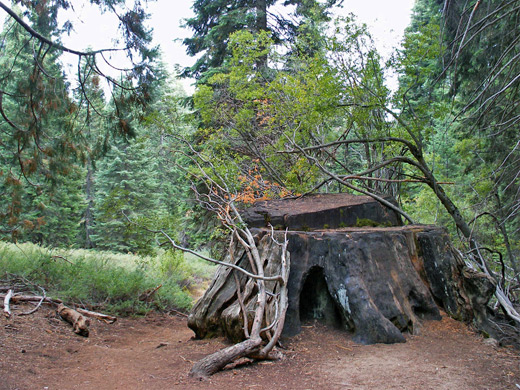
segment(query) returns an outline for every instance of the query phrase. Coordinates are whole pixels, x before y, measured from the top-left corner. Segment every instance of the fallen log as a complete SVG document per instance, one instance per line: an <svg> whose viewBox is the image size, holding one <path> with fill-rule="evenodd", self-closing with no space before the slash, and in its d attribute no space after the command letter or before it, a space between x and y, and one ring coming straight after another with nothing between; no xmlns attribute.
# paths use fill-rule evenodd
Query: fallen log
<svg viewBox="0 0 520 390"><path fill-rule="evenodd" d="M256 352L261 348L262 340L260 337L252 339L248 339L240 343L231 346L207 356L196 363L195 363L190 372L189 375L198 379L205 379L214 374L222 369L228 364L239 358L247 356Z"/></svg>
<svg viewBox="0 0 520 390"><path fill-rule="evenodd" d="M12 303L25 302L36 302L43 301L43 303L45 303L53 305L58 305L62 303L63 301L59 299L51 298L42 296L30 295L13 295L11 298ZM0 299L5 299L6 294L0 294Z"/></svg>
<svg viewBox="0 0 520 390"><path fill-rule="evenodd" d="M90 321L81 314L75 310L67 307L61 303L58 305L57 312L61 318L73 325L73 331L77 334L88 338L89 332L88 325L90 325Z"/></svg>
<svg viewBox="0 0 520 390"><path fill-rule="evenodd" d="M104 322L108 324L110 324L114 323L117 319L117 317L112 316L96 312L90 311L85 309L77 308L76 311L88 317L95 318Z"/></svg>
<svg viewBox="0 0 520 390"><path fill-rule="evenodd" d="M3 310L7 318L10 318L12 314L11 315L10 306L10 300L12 299L13 295L13 291L11 288L6 295L5 295L3 303L4 307L4 310Z"/></svg>

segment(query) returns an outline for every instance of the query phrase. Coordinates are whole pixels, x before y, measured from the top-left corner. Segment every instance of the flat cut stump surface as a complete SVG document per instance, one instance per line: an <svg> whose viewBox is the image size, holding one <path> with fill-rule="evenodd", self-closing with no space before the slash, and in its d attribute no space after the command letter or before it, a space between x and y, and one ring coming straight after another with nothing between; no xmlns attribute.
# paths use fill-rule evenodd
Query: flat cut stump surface
<svg viewBox="0 0 520 390"><path fill-rule="evenodd" d="M258 228L267 227L269 223L277 230L282 230L287 227L291 230L312 230L321 229L325 227L334 228L359 225L360 221L369 221L373 224L387 226L398 226L402 225L401 219L395 212L368 196L362 196L343 193L336 194L321 194L309 195L303 198L271 200L267 201L260 201L249 207L245 208L241 214L248 226ZM395 202L388 196L387 201Z"/></svg>
<svg viewBox="0 0 520 390"><path fill-rule="evenodd" d="M142 318L120 319L113 325L92 321L90 336L87 340L72 333L70 326L58 319L51 309L42 309L30 317L0 318L0 390L21 390L46 389L52 390L83 389L163 390L168 389L241 389L299 389L401 389L434 390L517 389L516 384L520 384L520 354L516 351L491 346L461 323L444 317L442 321L425 321L419 336L406 336L407 342L403 344L362 346L354 343L348 334L316 324L306 324L300 334L285 343L287 358L281 362L247 363L238 368L217 374L207 381L197 381L187 377L193 361L225 346L223 339L203 340L192 340L192 334L182 317L153 314Z"/></svg>

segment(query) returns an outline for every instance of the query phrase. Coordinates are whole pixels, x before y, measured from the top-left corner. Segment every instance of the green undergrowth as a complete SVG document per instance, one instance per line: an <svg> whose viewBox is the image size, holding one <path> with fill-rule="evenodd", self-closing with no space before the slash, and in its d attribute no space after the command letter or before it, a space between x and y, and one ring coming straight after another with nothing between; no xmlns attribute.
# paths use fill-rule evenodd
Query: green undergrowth
<svg viewBox="0 0 520 390"><path fill-rule="evenodd" d="M68 303L120 315L135 315L144 314L152 310L168 311L173 309L183 311L189 310L193 301L190 291L207 282L213 276L214 266L203 261L194 256L175 251L164 251L153 257L144 257L91 250L61 250L44 248L30 243L16 244L0 242L0 279L7 283L11 279L21 278L44 288L48 296L61 299ZM160 285L162 285L147 301L143 300L145 294Z"/></svg>

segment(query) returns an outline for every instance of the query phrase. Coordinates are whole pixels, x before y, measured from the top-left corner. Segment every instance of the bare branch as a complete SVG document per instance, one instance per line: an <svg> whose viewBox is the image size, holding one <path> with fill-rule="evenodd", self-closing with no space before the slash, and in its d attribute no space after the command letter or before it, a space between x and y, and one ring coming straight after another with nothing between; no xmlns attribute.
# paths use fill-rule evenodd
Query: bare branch
<svg viewBox="0 0 520 390"><path fill-rule="evenodd" d="M179 245L163 230L154 230L141 226L143 229L148 231L152 233L162 234L168 241L173 248L180 250L184 252L189 253L195 256L212 263L232 268L242 273L247 276L257 280L270 281L280 281L282 280L281 276L266 277L262 275L257 275L250 272L234 264L217 260L210 257L197 252L185 247ZM133 221L123 212L123 214L129 223L137 226L137 224Z"/></svg>
<svg viewBox="0 0 520 390"><path fill-rule="evenodd" d="M412 224L414 223L412 218L406 213L398 207L393 204L385 199L373 193L355 186L348 182L344 180L338 175L324 167L316 158L310 155L293 140L286 136L286 139L306 158L320 169L324 173L338 182L353 190L371 197L398 213L408 220Z"/></svg>
<svg viewBox="0 0 520 390"><path fill-rule="evenodd" d="M93 56L99 53L114 51L120 51L126 49L104 49L93 51L89 51L85 52L72 49L66 47L60 44L56 43L45 37L39 33L31 27L20 17L12 10L8 7L0 0L0 8L4 10L10 16L32 36L37 39L41 42L46 44L59 50L80 56Z"/></svg>

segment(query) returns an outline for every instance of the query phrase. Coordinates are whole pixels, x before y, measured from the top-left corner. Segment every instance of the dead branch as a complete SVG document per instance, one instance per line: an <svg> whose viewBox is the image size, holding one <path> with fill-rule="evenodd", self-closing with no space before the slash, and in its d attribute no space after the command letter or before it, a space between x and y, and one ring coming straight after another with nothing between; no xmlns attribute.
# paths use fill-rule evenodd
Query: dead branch
<svg viewBox="0 0 520 390"><path fill-rule="evenodd" d="M138 297L139 301L150 302L156 292L162 287L162 284L161 284L156 287L148 290L144 292Z"/></svg>
<svg viewBox="0 0 520 390"><path fill-rule="evenodd" d="M321 171L338 182L347 187L362 194L370 196L384 205L395 211L407 219L410 223L414 223L413 219L405 212L398 207L383 198L382 197L361 188L359 188L344 180L338 175L328 169L319 162L318 159L312 156L306 152L304 148L300 147L294 140L286 136L286 138L293 146L297 150L310 162L317 166Z"/></svg>
<svg viewBox="0 0 520 390"><path fill-rule="evenodd" d="M51 298L43 296L19 295L14 295L11 299L12 303L25 302L38 302L43 299L43 303L45 303L53 305L58 305L62 303L63 303L63 301L59 299L55 298ZM0 299L5 299L6 294L0 294Z"/></svg>
<svg viewBox="0 0 520 390"><path fill-rule="evenodd" d="M281 150L276 153L283 154L300 154L303 152L307 152L315 150L319 150L327 148L333 146L343 145L347 145L359 143L364 144L370 143L389 142L397 142L403 144L409 148L414 148L415 146L409 141L405 139L396 137L380 137L376 138L371 138L349 139L339 140L324 144L310 146L301 148L293 144L295 148L291 150Z"/></svg>
<svg viewBox="0 0 520 390"><path fill-rule="evenodd" d="M14 289L18 289L25 286L19 285L10 285L8 286L0 286L0 293L7 293L9 290Z"/></svg>
<svg viewBox="0 0 520 390"><path fill-rule="evenodd" d="M190 376L201 379L212 375L221 370L230 363L242 357L252 354L259 349L262 342L262 338L258 337L254 339L247 339L240 343L231 346L207 356L196 363L195 363L190 372Z"/></svg>
<svg viewBox="0 0 520 390"><path fill-rule="evenodd" d="M108 324L111 324L117 321L117 317L104 314L84 309L80 308L76 308L76 311L81 314L88 317L94 318L98 320L102 321Z"/></svg>
<svg viewBox="0 0 520 390"><path fill-rule="evenodd" d="M58 43L54 42L47 38L43 36L27 24L19 15L4 4L0 1L0 7L11 17L23 28L33 37L39 40L42 44L44 43L52 47L54 47L62 51L70 53L81 57L86 56L93 56L99 53L108 52L120 51L123 49L105 49L93 51L88 51L84 52L68 48Z"/></svg>
<svg viewBox="0 0 520 390"><path fill-rule="evenodd" d="M4 310L3 310L7 318L10 318L12 315L10 308L10 301L13 296L13 291L11 288L6 295L5 294L3 305L4 303Z"/></svg>
<svg viewBox="0 0 520 390"><path fill-rule="evenodd" d="M249 332L248 317L246 307L245 307L241 291L241 287L237 276L234 272L233 275L235 282L238 302L242 313L243 325L244 334L246 338L249 338Z"/></svg>
<svg viewBox="0 0 520 390"><path fill-rule="evenodd" d="M72 324L73 324L75 332L84 336L88 336L88 320L80 319L84 316L95 318L108 324L114 323L117 319L117 317L112 316L80 308L75 309L71 309L63 305L63 300L47 297L44 289L40 287L43 293L43 296L22 295L14 294L11 288L7 294L0 294L0 299L3 299L4 312L8 318L13 315L10 309L10 303L29 302L37 302L36 307L27 312L23 312L16 315L23 316L32 314L38 310L44 303L55 306L58 306L57 310L61 317ZM154 289L156 292L162 285Z"/></svg>
<svg viewBox="0 0 520 390"><path fill-rule="evenodd" d="M77 311L66 306L62 304L58 304L57 312L61 318L70 323L73 327L73 331L77 334L88 338L89 332L88 325L90 325L90 321Z"/></svg>
<svg viewBox="0 0 520 390"><path fill-rule="evenodd" d="M183 317L186 317L187 319L188 315L187 314L174 309L169 309L168 313L174 313Z"/></svg>
<svg viewBox="0 0 520 390"><path fill-rule="evenodd" d="M207 377L217 372L238 359L251 356L258 359L272 358L274 356L271 352L280 337L284 322L287 305L287 283L289 268L289 257L287 251L287 240L282 244L275 242L273 233L271 239L282 249L282 271L276 275L265 275L265 264L257 246L256 238L251 232L242 218L236 203L241 194L230 189L230 179L213 165L211 158L198 153L192 145L183 140L191 152L183 154L191 160L194 166L199 169L197 173L188 172L194 178L205 185L208 193L202 193L198 191L196 186L191 186L200 205L216 215L224 228L230 232L230 261L219 261L197 253L187 248L180 246L163 230L156 231L164 236L172 247L195 255L206 260L237 271L249 279L246 284L244 296L236 273L232 272L235 279L240 308L243 316L244 341L209 355L193 365L189 375L199 378ZM239 259L233 259L233 250L234 244L243 248L251 267L251 272L237 265ZM253 311L246 306L244 300L253 291L256 296L248 302L254 305ZM277 309L271 313L267 310L269 305L273 305ZM254 314L252 320L247 319L251 310ZM264 324L271 324L265 329ZM268 334L274 329L273 335Z"/></svg>
<svg viewBox="0 0 520 390"><path fill-rule="evenodd" d="M247 312L244 303L242 295L240 283L236 273L233 273L233 275L235 282L237 294L237 298L239 303L243 318L243 328L245 337L249 339L249 328ZM235 234L232 234L229 245L228 251L230 258L230 263L235 263L233 246L234 244L234 240Z"/></svg>
<svg viewBox="0 0 520 390"><path fill-rule="evenodd" d="M210 257L197 252L185 247L178 245L172 237L167 234L164 230L154 230L143 227L143 229L153 233L161 234L169 241L170 245L174 248L182 251L196 256L201 259L220 265L232 268L254 279L268 281L280 281L282 277L276 276L268 277L256 275L234 264L217 260ZM135 225L135 222L130 219L127 215L123 213L123 214L129 222Z"/></svg>
<svg viewBox="0 0 520 390"><path fill-rule="evenodd" d="M274 237L274 229L271 224L271 236L272 240L282 247L281 254L281 274L283 281L281 285L279 297L280 313L275 316L275 322L274 320L275 330L270 342L260 351L260 356L267 358L271 351L278 341L282 333L285 322L286 314L288 306L288 291L287 287L289 279L290 265L290 258L289 253L287 250L288 243L287 234L287 229L286 229L283 243L278 243Z"/></svg>
<svg viewBox="0 0 520 390"><path fill-rule="evenodd" d="M46 297L46 293L44 289L40 286L40 288L42 291L43 295L41 299L38 303L36 307L31 310L27 312L20 313L19 315L21 316L33 314L35 312L40 308Z"/></svg>
<svg viewBox="0 0 520 390"><path fill-rule="evenodd" d="M351 175L347 175L349 176L340 176L343 180L350 179L365 180L385 182L392 183L427 183L427 179L426 178L420 179L388 179L375 177L361 176ZM453 185L457 183L453 182L436 182L439 184L446 184Z"/></svg>
<svg viewBox="0 0 520 390"><path fill-rule="evenodd" d="M68 263L72 265L74 265L74 263L73 263L69 260L62 256L58 255L52 255L54 256L50 256L54 259L59 259L63 260Z"/></svg>

